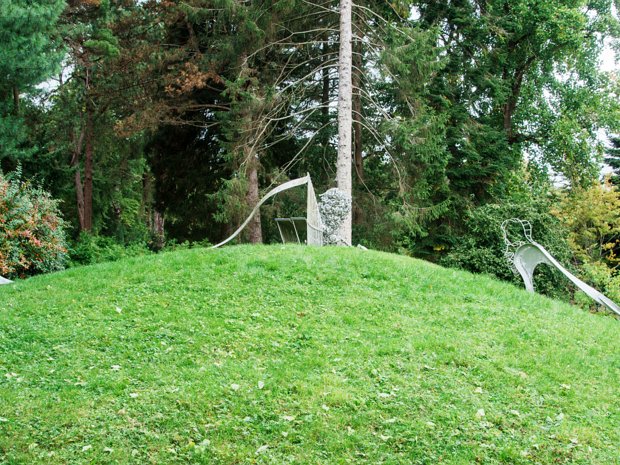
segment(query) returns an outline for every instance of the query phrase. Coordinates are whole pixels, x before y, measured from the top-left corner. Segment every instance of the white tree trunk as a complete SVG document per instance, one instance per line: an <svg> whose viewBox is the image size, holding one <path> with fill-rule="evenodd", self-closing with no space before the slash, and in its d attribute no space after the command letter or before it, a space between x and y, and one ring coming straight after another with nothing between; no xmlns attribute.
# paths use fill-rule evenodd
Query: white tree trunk
<svg viewBox="0 0 620 465"><path fill-rule="evenodd" d="M352 197L352 0L340 0L340 40L339 63L338 131L339 135L336 180L338 188ZM352 232L352 219L351 208L338 233L346 243L351 244Z"/></svg>

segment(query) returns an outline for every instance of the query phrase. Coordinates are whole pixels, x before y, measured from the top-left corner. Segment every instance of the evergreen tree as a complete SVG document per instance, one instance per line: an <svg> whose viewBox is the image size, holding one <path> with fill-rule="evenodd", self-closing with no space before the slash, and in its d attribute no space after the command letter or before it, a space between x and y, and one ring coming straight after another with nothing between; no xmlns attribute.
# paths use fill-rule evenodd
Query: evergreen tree
<svg viewBox="0 0 620 465"><path fill-rule="evenodd" d="M62 55L58 46L56 25L65 5L64 0L51 0L44 2L34 2L27 0L3 0L0 4L0 64L0 159L5 168L12 164L7 161L13 161L25 152L25 137L20 100L22 94L32 91L34 86L45 80L58 68Z"/></svg>

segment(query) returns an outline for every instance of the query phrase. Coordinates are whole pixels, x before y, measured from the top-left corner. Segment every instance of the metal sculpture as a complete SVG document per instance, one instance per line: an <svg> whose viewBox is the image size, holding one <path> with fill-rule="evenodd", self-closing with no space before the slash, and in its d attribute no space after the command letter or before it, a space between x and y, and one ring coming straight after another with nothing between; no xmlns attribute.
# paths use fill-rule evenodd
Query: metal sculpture
<svg viewBox="0 0 620 465"><path fill-rule="evenodd" d="M522 276L527 292L534 292L534 285L533 281L535 268L542 263L558 270L578 288L595 301L617 314L620 315L620 307L604 295L575 276L563 267L544 247L537 243L532 238L532 227L529 222L516 218L506 220L502 223L501 227L506 248L504 254L514 271ZM509 237L509 233L508 229L511 224L516 224L522 228L523 236L525 240L520 240L512 241Z"/></svg>
<svg viewBox="0 0 620 465"><path fill-rule="evenodd" d="M243 229L247 226L253 217L259 210L259 209L267 200L281 192L298 186L307 185L307 211L306 215L307 233L307 244L312 245L319 246L323 245L323 227L316 197L309 173L307 176L289 181L269 191L256 205L248 217L232 235L223 241L210 248L217 248L231 241L240 234Z"/></svg>
<svg viewBox="0 0 620 465"><path fill-rule="evenodd" d="M306 217L290 217L288 218L275 218L275 219L280 235L283 244L290 243L294 243L301 244L306 242L307 230L308 229Z"/></svg>

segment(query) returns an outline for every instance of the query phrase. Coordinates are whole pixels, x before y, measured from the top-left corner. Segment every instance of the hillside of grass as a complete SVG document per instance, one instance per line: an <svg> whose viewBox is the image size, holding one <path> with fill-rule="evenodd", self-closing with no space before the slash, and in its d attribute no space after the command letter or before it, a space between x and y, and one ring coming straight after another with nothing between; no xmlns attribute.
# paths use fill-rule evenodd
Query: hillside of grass
<svg viewBox="0 0 620 465"><path fill-rule="evenodd" d="M620 320L592 314L494 280L395 255L354 249L269 246L238 246L218 250L194 249L73 269L0 287L0 464L183 464L475 464L619 464L620 435Z"/></svg>

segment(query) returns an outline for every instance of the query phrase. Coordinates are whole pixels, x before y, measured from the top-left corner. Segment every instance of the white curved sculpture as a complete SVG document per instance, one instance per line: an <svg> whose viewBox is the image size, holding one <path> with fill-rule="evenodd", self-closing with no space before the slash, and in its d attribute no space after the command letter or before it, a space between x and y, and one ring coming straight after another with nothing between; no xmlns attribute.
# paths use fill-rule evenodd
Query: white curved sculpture
<svg viewBox="0 0 620 465"><path fill-rule="evenodd" d="M244 228L246 227L262 205L270 198L281 192L297 186L307 185L307 210L306 219L308 228L307 231L307 244L321 246L323 243L323 228L318 205L310 176L309 174L304 177L295 179L284 183L268 192L258 203L254 208L248 217L232 235L223 241L210 248L217 248L229 242L239 235Z"/></svg>
<svg viewBox="0 0 620 465"><path fill-rule="evenodd" d="M503 222L501 226L506 246L505 256L509 261L514 270L520 274L523 279L527 291L534 292L534 285L533 280L535 267L542 263L546 264L558 270L578 288L595 301L617 314L620 315L620 307L604 295L575 276L567 270L542 246L534 241L531 236L532 228L530 222L514 218ZM508 236L507 228L510 223L515 223L521 226L526 240L511 242Z"/></svg>
<svg viewBox="0 0 620 465"><path fill-rule="evenodd" d="M7 279L0 276L0 285L7 284L13 283L12 282L12 281Z"/></svg>

